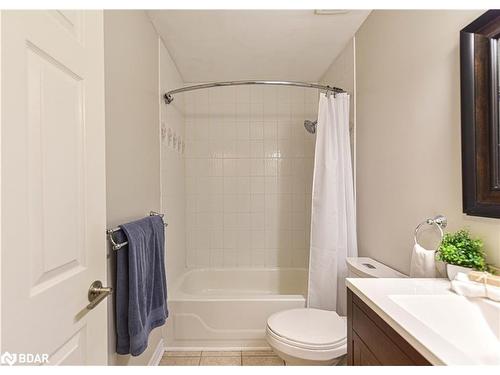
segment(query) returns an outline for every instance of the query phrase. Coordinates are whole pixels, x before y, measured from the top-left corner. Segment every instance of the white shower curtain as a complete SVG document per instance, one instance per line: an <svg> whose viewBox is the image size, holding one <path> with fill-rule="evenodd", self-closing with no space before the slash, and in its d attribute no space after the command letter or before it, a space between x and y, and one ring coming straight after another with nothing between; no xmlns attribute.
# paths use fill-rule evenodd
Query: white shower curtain
<svg viewBox="0 0 500 375"><path fill-rule="evenodd" d="M312 199L311 232L308 291L308 306L328 310L335 310L340 315L346 315L346 291L345 280L347 276L346 257L357 256L357 246L354 191L349 132L349 94L342 93L335 95L320 94L315 154Z"/></svg>

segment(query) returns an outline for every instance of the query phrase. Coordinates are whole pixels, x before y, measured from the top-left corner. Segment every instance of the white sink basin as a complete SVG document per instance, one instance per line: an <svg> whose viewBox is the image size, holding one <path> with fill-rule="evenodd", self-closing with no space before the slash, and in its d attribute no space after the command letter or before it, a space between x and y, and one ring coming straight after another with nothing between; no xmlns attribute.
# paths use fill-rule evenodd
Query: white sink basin
<svg viewBox="0 0 500 375"><path fill-rule="evenodd" d="M500 364L500 304L489 300L476 298L470 299L453 294L443 295L387 295L391 300L433 331L441 338L460 351L473 362L480 364Z"/></svg>

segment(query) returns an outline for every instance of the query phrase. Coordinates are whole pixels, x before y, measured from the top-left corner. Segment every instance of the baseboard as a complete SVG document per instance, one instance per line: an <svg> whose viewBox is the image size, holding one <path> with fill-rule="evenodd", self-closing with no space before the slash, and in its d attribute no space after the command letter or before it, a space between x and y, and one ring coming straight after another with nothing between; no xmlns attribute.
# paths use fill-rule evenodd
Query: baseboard
<svg viewBox="0 0 500 375"><path fill-rule="evenodd" d="M154 352L153 355L148 363L148 366L158 366L165 351L164 339L160 339Z"/></svg>

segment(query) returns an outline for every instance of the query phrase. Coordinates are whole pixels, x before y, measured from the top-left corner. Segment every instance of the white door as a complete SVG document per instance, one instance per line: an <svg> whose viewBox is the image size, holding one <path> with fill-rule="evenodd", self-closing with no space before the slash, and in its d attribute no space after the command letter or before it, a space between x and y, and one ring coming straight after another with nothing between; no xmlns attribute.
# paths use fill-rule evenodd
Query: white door
<svg viewBox="0 0 500 375"><path fill-rule="evenodd" d="M1 16L1 180L1 351L16 354L19 363L23 353L48 354L50 364L107 364L107 338L106 303L101 303L91 310L87 310L89 285L95 280L106 280L105 195L105 165L103 17L101 11L2 11Z"/></svg>

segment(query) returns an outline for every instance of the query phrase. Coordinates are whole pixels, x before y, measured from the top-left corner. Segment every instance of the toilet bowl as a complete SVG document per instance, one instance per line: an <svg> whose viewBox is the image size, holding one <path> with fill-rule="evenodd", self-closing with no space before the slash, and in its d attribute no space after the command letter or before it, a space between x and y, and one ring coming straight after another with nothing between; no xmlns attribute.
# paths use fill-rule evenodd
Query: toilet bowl
<svg viewBox="0 0 500 375"><path fill-rule="evenodd" d="M266 338L273 351L285 361L287 365L335 365L343 359L347 351L347 326L346 317L339 316L336 312L312 308L296 308L275 313L267 319ZM362 257L358 258L347 258L349 277L364 277L385 278L406 277L406 276L370 258Z"/></svg>
<svg viewBox="0 0 500 375"><path fill-rule="evenodd" d="M346 352L346 319L339 316L336 312L310 308L299 308L282 311L274 314L268 319L266 333L268 343L279 356L289 365L334 365Z"/></svg>

